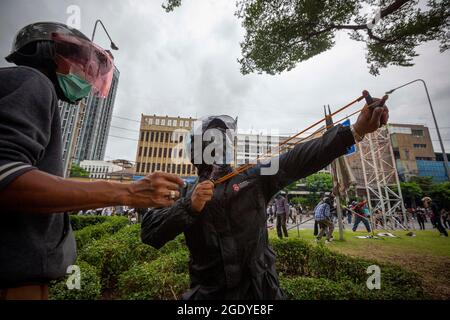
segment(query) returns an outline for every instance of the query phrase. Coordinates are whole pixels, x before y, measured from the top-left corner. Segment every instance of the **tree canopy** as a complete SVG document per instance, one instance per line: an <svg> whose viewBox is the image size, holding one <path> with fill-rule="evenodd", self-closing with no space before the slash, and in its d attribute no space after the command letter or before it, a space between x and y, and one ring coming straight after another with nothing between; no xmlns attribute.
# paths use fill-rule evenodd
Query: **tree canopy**
<svg viewBox="0 0 450 320"><path fill-rule="evenodd" d="M78 165L74 163L73 163L71 167L70 176L71 177L89 177L90 173L86 170L82 168Z"/></svg>
<svg viewBox="0 0 450 320"><path fill-rule="evenodd" d="M241 46L242 56L239 60L242 74L255 73L275 74L290 70L300 62L305 61L332 48L335 44L336 33L347 30L351 39L366 43L366 58L371 74L378 75L381 69L390 65L405 66L412 66L414 58L418 55L415 49L422 43L434 40L439 42L441 53L450 47L450 0L429 0L425 1L413 0L349 0L343 1L327 0L323 1L311 0L237 0L237 9L236 14L241 20L246 33ZM181 5L182 0L167 0L163 6L168 13Z"/></svg>

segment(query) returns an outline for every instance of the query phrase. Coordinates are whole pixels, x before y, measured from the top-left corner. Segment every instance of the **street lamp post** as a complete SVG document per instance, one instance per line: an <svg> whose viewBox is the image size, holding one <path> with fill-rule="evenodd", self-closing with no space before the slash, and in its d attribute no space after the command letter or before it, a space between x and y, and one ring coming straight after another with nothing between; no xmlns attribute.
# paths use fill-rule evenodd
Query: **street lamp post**
<svg viewBox="0 0 450 320"><path fill-rule="evenodd" d="M448 181L449 179L450 181L450 170L442 138L439 129L435 115L430 96L425 81L421 79L417 79L403 85L393 89L386 92L386 94L390 94L399 89L416 82L422 82L424 86L427 96L431 111L435 125L442 152L443 156L445 169Z"/></svg>
<svg viewBox="0 0 450 320"><path fill-rule="evenodd" d="M96 33L97 24L100 23L107 35L111 43L110 45L111 49L115 50L119 50L119 49L116 45L112 40L109 34L102 21L98 19L95 23L94 28L92 35L91 41L93 42L94 41L95 31Z"/></svg>

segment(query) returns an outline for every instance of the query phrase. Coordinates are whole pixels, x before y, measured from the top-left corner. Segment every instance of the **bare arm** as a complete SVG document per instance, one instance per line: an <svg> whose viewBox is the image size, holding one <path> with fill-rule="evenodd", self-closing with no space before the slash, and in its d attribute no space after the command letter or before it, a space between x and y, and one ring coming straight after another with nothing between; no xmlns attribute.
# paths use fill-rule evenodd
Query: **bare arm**
<svg viewBox="0 0 450 320"><path fill-rule="evenodd" d="M176 191L176 199L179 195L178 188L183 184L182 180L176 176L159 172L152 174L137 182L130 184L124 184L104 181L90 182L81 182L68 180L37 170L32 170L21 175L0 192L0 202L4 212L22 212L38 214L53 213L98 208L117 205L126 205L136 207L163 207L173 205L175 199L171 200L168 196L171 190Z"/></svg>

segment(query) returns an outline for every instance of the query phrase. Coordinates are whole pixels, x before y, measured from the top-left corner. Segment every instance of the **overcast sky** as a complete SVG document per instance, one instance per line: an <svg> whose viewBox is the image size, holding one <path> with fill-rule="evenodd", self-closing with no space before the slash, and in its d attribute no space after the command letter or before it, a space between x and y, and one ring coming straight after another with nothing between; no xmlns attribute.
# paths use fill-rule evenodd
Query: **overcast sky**
<svg viewBox="0 0 450 320"><path fill-rule="evenodd" d="M234 16L235 0L185 0L183 6L168 14L161 7L162 0L111 0L107 1L23 0L0 0L0 54L3 58L9 53L14 36L21 27L37 21L56 21L66 23L69 16L66 12L69 5L78 5L81 10L81 31L90 37L96 19L101 19L120 50L114 52L116 64L121 74L113 115L136 120L134 122L114 117L106 151L107 159L116 158L135 160L139 123L141 113L175 116L198 117L211 114L227 114L239 117L239 127L243 129L277 129L281 133L295 133L323 116L323 104L329 104L336 109L359 96L363 89L368 89L373 96L380 96L387 90L421 77L427 81L447 151L450 152L450 52L440 54L437 43L429 43L419 48L420 56L416 58L414 67L407 68L393 67L381 71L381 76L375 77L369 74L365 59L364 44L352 41L344 34L339 34L334 48L299 65L291 71L278 76L260 75L241 75L239 71L240 44L244 33L239 20ZM418 83L398 91L389 98L391 122L429 125L433 140L437 140L436 131L423 87ZM95 42L104 47L109 47L109 42L103 30L97 28ZM9 65L4 60L0 60L0 67ZM438 142L434 141L435 151L439 151Z"/></svg>

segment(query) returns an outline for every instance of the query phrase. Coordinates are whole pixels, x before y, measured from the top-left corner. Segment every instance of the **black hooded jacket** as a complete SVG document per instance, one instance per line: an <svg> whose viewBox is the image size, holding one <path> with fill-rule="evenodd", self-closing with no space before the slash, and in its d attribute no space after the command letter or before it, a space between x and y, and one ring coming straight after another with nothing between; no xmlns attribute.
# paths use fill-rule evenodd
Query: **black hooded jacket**
<svg viewBox="0 0 450 320"><path fill-rule="evenodd" d="M355 143L350 129L339 125L325 133L323 137L300 144L291 150L279 156L279 171L274 175L261 175L261 166L246 171L217 186L214 191L213 199L207 203L201 213L192 212L190 206L190 196L195 186L188 187L184 196L169 208L150 210L143 218L141 236L143 242L158 249L181 233L185 234L186 243L190 251L189 269L191 282L191 290L184 294L183 299L283 299L283 294L279 287L278 277L275 268L275 255L268 242L268 234L266 226L266 206L270 199L280 190L295 181L318 171L340 156L346 153L346 149Z"/></svg>

